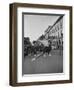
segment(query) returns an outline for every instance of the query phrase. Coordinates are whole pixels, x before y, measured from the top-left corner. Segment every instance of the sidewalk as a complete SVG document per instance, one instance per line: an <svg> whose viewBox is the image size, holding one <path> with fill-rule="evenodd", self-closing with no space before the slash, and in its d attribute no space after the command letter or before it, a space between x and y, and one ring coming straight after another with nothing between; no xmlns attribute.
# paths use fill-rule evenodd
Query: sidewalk
<svg viewBox="0 0 74 90"><path fill-rule="evenodd" d="M63 50L51 50L50 54L51 53L53 55L63 55Z"/></svg>

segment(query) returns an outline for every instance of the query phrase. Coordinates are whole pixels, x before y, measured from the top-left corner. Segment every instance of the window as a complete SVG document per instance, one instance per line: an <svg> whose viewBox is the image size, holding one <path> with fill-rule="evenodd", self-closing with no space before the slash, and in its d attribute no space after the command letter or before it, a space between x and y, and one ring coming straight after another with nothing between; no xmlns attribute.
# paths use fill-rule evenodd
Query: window
<svg viewBox="0 0 74 90"><path fill-rule="evenodd" d="M63 27L63 23L61 19L60 24L60 29L64 28Z"/></svg>

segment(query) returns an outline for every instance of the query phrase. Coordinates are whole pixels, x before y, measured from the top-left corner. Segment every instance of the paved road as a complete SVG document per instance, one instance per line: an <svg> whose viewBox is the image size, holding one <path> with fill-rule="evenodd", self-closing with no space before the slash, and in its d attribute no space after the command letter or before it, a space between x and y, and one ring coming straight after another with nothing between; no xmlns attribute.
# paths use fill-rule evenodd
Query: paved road
<svg viewBox="0 0 74 90"><path fill-rule="evenodd" d="M34 60L33 61L34 56L29 56L25 57L23 65L24 65L23 72L23 74L35 74L48 73L59 73L63 72L63 57L62 52L61 52L58 50L53 50L55 51L51 51L51 56L46 55L46 57L45 57L42 55L36 59Z"/></svg>

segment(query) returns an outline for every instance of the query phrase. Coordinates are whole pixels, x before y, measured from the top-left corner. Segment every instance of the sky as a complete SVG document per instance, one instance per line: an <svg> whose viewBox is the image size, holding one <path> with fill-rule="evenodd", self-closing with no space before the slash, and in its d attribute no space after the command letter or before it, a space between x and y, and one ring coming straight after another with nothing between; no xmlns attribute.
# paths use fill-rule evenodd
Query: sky
<svg viewBox="0 0 74 90"><path fill-rule="evenodd" d="M44 31L49 27L47 26L52 26L56 21L59 17L60 16L52 15L25 15L24 13L24 37L29 37L31 42L34 40L37 40L43 33L44 35Z"/></svg>

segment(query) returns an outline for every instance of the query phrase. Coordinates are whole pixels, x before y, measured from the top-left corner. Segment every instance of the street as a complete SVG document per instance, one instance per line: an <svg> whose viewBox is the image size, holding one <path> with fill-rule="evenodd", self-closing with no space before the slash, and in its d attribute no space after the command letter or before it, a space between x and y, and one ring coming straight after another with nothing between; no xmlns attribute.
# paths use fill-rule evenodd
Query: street
<svg viewBox="0 0 74 90"><path fill-rule="evenodd" d="M23 65L24 65L23 74L40 74L53 73L62 73L63 71L63 52L59 50L53 50L49 53L52 55L48 56L50 55L46 55L45 58L43 54L39 56L39 57L34 60L33 61L34 56L27 56L25 57Z"/></svg>

